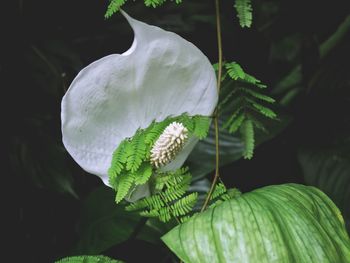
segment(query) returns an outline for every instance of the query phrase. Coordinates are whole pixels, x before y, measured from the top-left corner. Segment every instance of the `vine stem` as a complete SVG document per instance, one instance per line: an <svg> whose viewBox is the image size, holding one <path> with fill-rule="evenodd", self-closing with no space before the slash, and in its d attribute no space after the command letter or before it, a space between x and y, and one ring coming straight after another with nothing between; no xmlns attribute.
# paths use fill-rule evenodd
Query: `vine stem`
<svg viewBox="0 0 350 263"><path fill-rule="evenodd" d="M218 179L219 179L219 132L218 117L219 113L217 107L214 114L215 141L215 149L216 153L215 162L215 173L210 189L203 205L201 209L201 212L205 210L207 207L213 192ZM217 83L217 87L218 97L220 93L221 84L222 70L222 45L221 30L220 13L220 9L219 0L215 0L216 20L217 41L218 47L218 66Z"/></svg>

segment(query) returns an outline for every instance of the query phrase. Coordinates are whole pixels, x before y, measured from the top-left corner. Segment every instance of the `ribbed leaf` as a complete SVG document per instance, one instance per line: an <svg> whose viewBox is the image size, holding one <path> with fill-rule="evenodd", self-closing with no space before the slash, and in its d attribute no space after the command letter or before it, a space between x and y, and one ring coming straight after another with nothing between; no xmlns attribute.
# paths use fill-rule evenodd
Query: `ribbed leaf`
<svg viewBox="0 0 350 263"><path fill-rule="evenodd" d="M298 158L302 168L304 177L306 183L320 188L324 192L331 197L341 210L347 223L348 231L350 231L350 208L349 204L350 196L350 155L349 146L345 144L342 145L346 147L347 152L340 151L340 146L329 149L318 149L314 150L306 149L299 151Z"/></svg>
<svg viewBox="0 0 350 263"><path fill-rule="evenodd" d="M122 263L122 261L112 259L108 257L99 255L97 256L76 256L64 258L58 261L55 262L57 263Z"/></svg>
<svg viewBox="0 0 350 263"><path fill-rule="evenodd" d="M237 14L238 19L239 17L239 22L242 28L243 27L250 27L252 23L252 12L251 1L249 0L236 0L235 3L234 7L236 8Z"/></svg>
<svg viewBox="0 0 350 263"><path fill-rule="evenodd" d="M229 200L215 207L194 216L189 220L173 229L162 238L166 244L182 261L194 263L217 262L245 262L260 263L281 262L285 263L336 262L350 262L350 241L344 227L344 222L338 209L327 196L316 188L293 184L265 187Z"/></svg>

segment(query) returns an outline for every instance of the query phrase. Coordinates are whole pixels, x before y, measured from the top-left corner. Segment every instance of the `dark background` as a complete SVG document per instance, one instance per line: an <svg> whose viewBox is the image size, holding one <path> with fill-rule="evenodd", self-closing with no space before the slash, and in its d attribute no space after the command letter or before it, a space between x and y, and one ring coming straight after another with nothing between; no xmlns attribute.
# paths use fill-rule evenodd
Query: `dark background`
<svg viewBox="0 0 350 263"><path fill-rule="evenodd" d="M120 13L105 21L104 16L108 3L102 0L76 1L21 0L4 2L8 3L2 10L4 14L0 68L2 92L5 160L3 170L6 216L10 221L3 225L9 234L6 242L13 262L51 262L62 257L79 253L93 253L89 250L76 245L84 235L80 227L83 223L87 197L103 183L98 178L81 170L65 151L61 142L60 119L60 101L75 75L86 65L108 54L125 52L132 43L133 33ZM223 167L221 172L223 181L230 187L236 186L244 192L266 185L293 182L315 185L326 191L342 210L346 218L350 213L346 205L350 198L349 137L350 91L350 35L347 27L344 34L336 34L338 28L349 14L348 1L253 1L253 24L251 29L242 29L237 20L233 1L222 1L223 48L225 61L238 61L245 70L260 79L269 86L266 92L279 101L273 108L279 113L282 128L272 128L269 136L265 135L258 147L252 160L240 159ZM147 8L139 1L127 3L124 9L135 18L176 32L199 47L213 63L217 62L217 52L214 9L213 1L199 1L184 0L180 6L170 2L157 9ZM137 256L156 262L168 262L167 249L160 243L154 243L132 236L97 253L113 256L131 262L137 262ZM292 78L283 89L281 82L294 68L299 66L301 75ZM326 52L322 52L322 44L333 35L336 41Z"/></svg>

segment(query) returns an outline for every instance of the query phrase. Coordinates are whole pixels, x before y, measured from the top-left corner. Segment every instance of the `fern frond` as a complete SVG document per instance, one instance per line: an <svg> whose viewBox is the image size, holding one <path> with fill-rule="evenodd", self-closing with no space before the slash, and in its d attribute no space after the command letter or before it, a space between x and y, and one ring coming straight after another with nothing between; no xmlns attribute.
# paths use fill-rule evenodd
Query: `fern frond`
<svg viewBox="0 0 350 263"><path fill-rule="evenodd" d="M204 116L195 116L194 118L193 116L194 126L193 134L200 139L203 139L207 136L209 129L211 121L212 120L208 117Z"/></svg>
<svg viewBox="0 0 350 263"><path fill-rule="evenodd" d="M227 190L224 184L223 183L220 183L216 184L215 188L211 196L210 200L213 200L221 196L225 193L227 192Z"/></svg>
<svg viewBox="0 0 350 263"><path fill-rule="evenodd" d="M141 132L137 132L132 139L130 143L130 147L127 150L128 157L127 158L126 169L132 172L133 173L137 171L146 155L146 145L144 139L145 135Z"/></svg>
<svg viewBox="0 0 350 263"><path fill-rule="evenodd" d="M125 209L128 211L135 211L147 208L154 209L159 209L165 206L165 204L160 195L155 195L147 197L146 197L128 205Z"/></svg>
<svg viewBox="0 0 350 263"><path fill-rule="evenodd" d="M144 2L147 7L151 7L155 8L161 5L166 1L164 0L144 0Z"/></svg>
<svg viewBox="0 0 350 263"><path fill-rule="evenodd" d="M116 191L117 191L115 200L117 204L118 203L127 195L132 186L134 182L134 174L126 173L125 174L121 174L117 179L117 187Z"/></svg>
<svg viewBox="0 0 350 263"><path fill-rule="evenodd" d="M171 210L173 215L177 217L180 216L184 215L190 212L196 203L197 202L198 194L197 192L193 193L192 193L180 199L172 205L170 207Z"/></svg>
<svg viewBox="0 0 350 263"><path fill-rule="evenodd" d="M253 122L250 120L245 120L242 125L240 130L244 144L244 148L243 157L246 159L251 159L253 156L254 149L255 145L254 132Z"/></svg>
<svg viewBox="0 0 350 263"><path fill-rule="evenodd" d="M276 113L272 110L260 104L253 102L255 101L249 100L247 100L251 102L251 104L255 110L256 110L266 117L270 118L271 119L275 119L277 117Z"/></svg>
<svg viewBox="0 0 350 263"><path fill-rule="evenodd" d="M194 120L193 122L193 118L192 118L186 114L184 114L180 116L178 120L180 122L188 129L189 133L193 133L195 125Z"/></svg>
<svg viewBox="0 0 350 263"><path fill-rule="evenodd" d="M126 163L127 159L127 155L125 151L126 144L129 142L127 140L123 140L119 145L117 149L114 152L112 156L111 166L108 170L108 173L110 181L114 181L115 179L121 172L124 168L124 164Z"/></svg>
<svg viewBox="0 0 350 263"><path fill-rule="evenodd" d="M182 168L178 169L174 172L163 173L159 173L157 177L155 179L155 189L160 190L162 190L164 187L165 185L168 189L169 188L181 182L183 179L182 177L188 172L188 168L186 167L187 168Z"/></svg>
<svg viewBox="0 0 350 263"><path fill-rule="evenodd" d="M238 109L229 119L224 125L224 129L225 128L229 127L228 128L229 133L233 133L237 131L241 125L242 123L245 119L246 118L245 113L242 109Z"/></svg>
<svg viewBox="0 0 350 263"><path fill-rule="evenodd" d="M173 185L166 190L162 193L161 192L162 199L166 202L171 202L179 198L185 194L189 187L191 180L191 176L189 175L185 176L184 175L179 183Z"/></svg>
<svg viewBox="0 0 350 263"><path fill-rule="evenodd" d="M107 10L104 16L105 16L106 19L110 18L113 14L119 11L122 5L123 6L126 2L126 0L111 0L107 8Z"/></svg>
<svg viewBox="0 0 350 263"><path fill-rule="evenodd" d="M242 28L243 27L250 27L252 23L252 11L251 0L235 0L235 4L234 6L237 12L237 17L239 18L239 22Z"/></svg>
<svg viewBox="0 0 350 263"><path fill-rule="evenodd" d="M171 119L167 119L160 122L155 122L148 128L145 131L146 136L145 137L145 143L151 145L153 145L167 126L171 123Z"/></svg>
<svg viewBox="0 0 350 263"><path fill-rule="evenodd" d="M225 65L224 65L226 69L228 74L231 78L235 80L240 79L245 79L245 73L242 68L239 64L235 62L230 62L232 63L225 63Z"/></svg>
<svg viewBox="0 0 350 263"><path fill-rule="evenodd" d="M252 96L260 100L270 103L274 103L275 101L274 99L270 97L255 91L251 89L243 88L240 89L240 90L251 95Z"/></svg>
<svg viewBox="0 0 350 263"><path fill-rule="evenodd" d="M136 185L140 185L144 184L148 181L151 176L153 172L152 167L149 162L146 162L142 164L135 174L135 183Z"/></svg>

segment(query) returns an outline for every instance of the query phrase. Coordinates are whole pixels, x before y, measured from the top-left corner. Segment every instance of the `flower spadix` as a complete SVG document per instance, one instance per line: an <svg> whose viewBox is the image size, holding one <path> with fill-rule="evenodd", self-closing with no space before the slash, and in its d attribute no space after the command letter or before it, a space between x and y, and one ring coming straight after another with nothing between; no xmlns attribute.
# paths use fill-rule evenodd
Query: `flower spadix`
<svg viewBox="0 0 350 263"><path fill-rule="evenodd" d="M134 40L131 48L122 54L115 54L104 57L92 63L82 70L74 80L63 98L61 111L63 142L66 148L76 162L87 172L97 175L108 185L108 170L111 164L112 155L122 141L133 136L139 129L145 129L155 122L160 122L170 117L178 116L182 114L208 116L212 114L217 102L216 77L211 64L203 53L192 44L176 34L161 29L136 20L122 12L134 31ZM164 166L165 170L177 169L181 166L196 143L196 138L187 136L186 129L181 123L173 123L157 140L150 154L152 162L155 167Z"/></svg>
<svg viewBox="0 0 350 263"><path fill-rule="evenodd" d="M171 124L167 126L156 142L151 150L151 156L150 160L153 165L158 168L167 164L171 162L174 158L182 149L184 145L188 138L188 129L181 123L176 122L172 122Z"/></svg>

